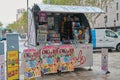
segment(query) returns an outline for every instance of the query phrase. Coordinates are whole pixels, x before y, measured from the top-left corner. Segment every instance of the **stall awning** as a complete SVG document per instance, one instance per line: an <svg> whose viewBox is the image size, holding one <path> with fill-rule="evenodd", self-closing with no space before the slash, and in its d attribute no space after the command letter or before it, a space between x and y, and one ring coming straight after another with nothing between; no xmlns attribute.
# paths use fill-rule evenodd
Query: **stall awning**
<svg viewBox="0 0 120 80"><path fill-rule="evenodd" d="M49 12L53 12L64 13L102 13L105 12L101 9L96 7L86 6L74 6L70 5L72 6L64 5L51 5L42 4L38 5L41 11Z"/></svg>

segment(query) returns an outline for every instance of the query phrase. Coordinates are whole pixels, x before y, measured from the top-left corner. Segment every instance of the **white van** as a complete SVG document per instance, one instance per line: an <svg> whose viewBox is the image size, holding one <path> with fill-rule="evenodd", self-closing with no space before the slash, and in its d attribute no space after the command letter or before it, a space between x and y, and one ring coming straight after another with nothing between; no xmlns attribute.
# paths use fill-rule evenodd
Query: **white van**
<svg viewBox="0 0 120 80"><path fill-rule="evenodd" d="M109 29L93 29L91 30L92 36L93 49L94 48L104 48L113 49L113 48L117 50L118 51L120 51L120 36L117 35L119 34L117 34L113 31Z"/></svg>

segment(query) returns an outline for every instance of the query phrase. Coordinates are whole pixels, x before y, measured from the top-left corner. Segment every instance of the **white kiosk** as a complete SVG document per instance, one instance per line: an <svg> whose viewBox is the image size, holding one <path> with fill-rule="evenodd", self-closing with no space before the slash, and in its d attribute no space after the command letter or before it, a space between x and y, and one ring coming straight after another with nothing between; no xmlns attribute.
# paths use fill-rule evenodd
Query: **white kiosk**
<svg viewBox="0 0 120 80"><path fill-rule="evenodd" d="M39 47L40 49L45 46L47 45L57 46L59 50L60 48L60 46L63 45L69 45L73 47L74 55L70 60L72 59L74 62L74 68L83 67L88 67L93 65L93 49L91 41L91 32L89 23L84 13L102 13L103 11L99 8L95 7L81 6L76 6L58 5L50 5L40 4L42 5L35 4L31 10L29 10L29 17L28 15L29 20L28 35L29 41L28 39L29 44L33 46L33 45ZM75 69L71 69L71 71L73 70ZM59 51L58 54L60 55Z"/></svg>

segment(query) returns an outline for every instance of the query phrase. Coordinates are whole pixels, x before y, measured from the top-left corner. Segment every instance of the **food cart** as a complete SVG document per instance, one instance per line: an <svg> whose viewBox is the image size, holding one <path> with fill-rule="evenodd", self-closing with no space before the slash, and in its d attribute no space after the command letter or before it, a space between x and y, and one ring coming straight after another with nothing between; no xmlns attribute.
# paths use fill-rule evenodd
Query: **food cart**
<svg viewBox="0 0 120 80"><path fill-rule="evenodd" d="M42 5L35 4L29 12L28 19L28 27L28 41L29 45L36 46L43 50L44 47L53 46L58 48L59 52L60 63L70 63L70 65L72 64L71 69L62 69L62 67L66 67L65 66L59 65L57 65L61 67L60 71L61 70L62 72L67 71L73 71L75 67L76 68L83 67L88 67L93 65L93 49L91 41L91 37L90 26L88 21L85 15L85 13L100 13L104 12L100 9L96 7L80 6L75 6L57 5L50 5L40 4ZM73 50L72 55L72 57L67 54L59 51L62 50L67 49L68 47L68 50ZM64 62L63 58L67 59ZM43 60L44 60L43 56L42 59ZM65 46L64 47L64 48L61 47ZM40 55L42 56L44 54ZM67 57L65 56L67 55ZM74 49L71 49L72 48Z"/></svg>

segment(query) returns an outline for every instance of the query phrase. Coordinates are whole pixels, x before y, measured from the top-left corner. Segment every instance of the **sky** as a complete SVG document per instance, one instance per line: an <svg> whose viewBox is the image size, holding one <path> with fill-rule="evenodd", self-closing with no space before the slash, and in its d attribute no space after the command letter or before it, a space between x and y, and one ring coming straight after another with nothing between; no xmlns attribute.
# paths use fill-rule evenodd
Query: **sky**
<svg viewBox="0 0 120 80"><path fill-rule="evenodd" d="M16 21L17 8L18 9L24 8L27 9L27 0L0 0L0 22L2 22L3 26L4 27L9 24L14 22L15 21ZM42 0L28 0L29 6L29 7L33 6L34 2L35 3L41 4L42 2Z"/></svg>

